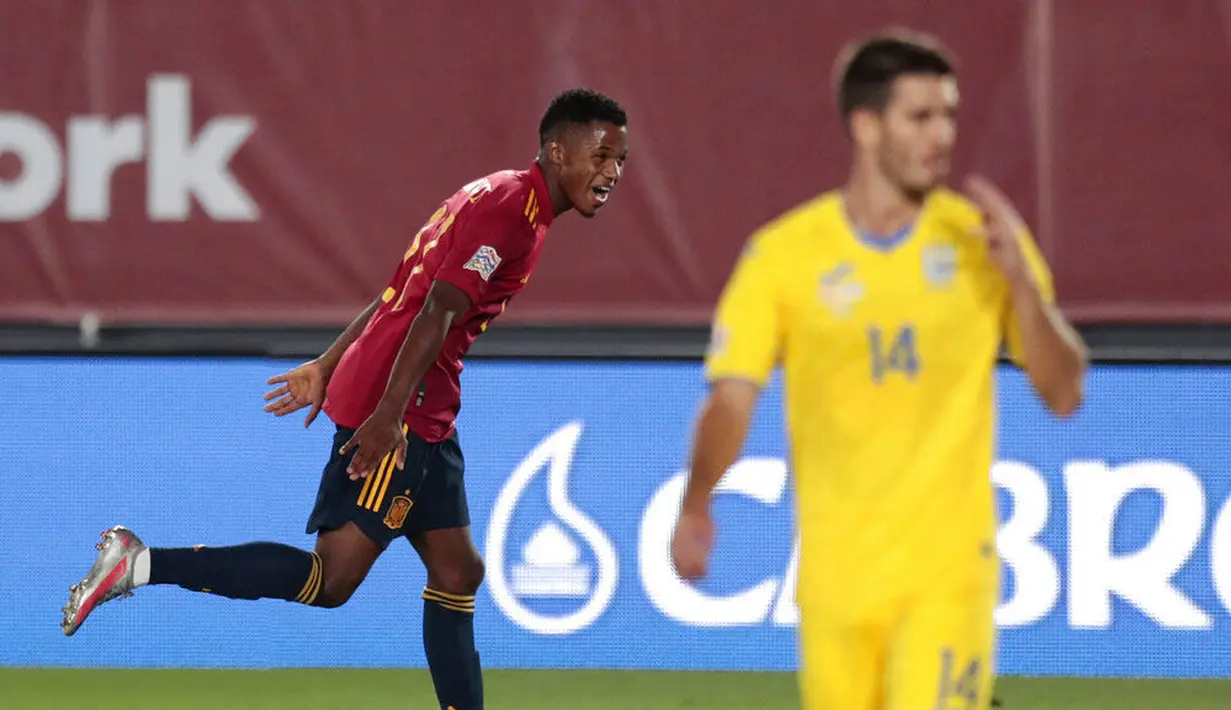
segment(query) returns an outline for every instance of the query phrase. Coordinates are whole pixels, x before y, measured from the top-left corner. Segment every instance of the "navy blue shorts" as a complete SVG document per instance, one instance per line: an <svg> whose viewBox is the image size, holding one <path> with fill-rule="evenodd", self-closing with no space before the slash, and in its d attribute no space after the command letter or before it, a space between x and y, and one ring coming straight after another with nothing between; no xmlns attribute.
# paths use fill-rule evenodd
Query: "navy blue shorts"
<svg viewBox="0 0 1231 710"><path fill-rule="evenodd" d="M353 436L354 430L339 426L333 440L330 458L323 472L315 506L309 518L306 530L308 534L340 528L347 522L353 522L384 550L394 538L403 536L411 537L430 530L468 526L470 522L464 486L464 462L456 431L449 439L436 443L425 442L410 431L406 434L408 443L404 468L398 470L391 454L365 479L351 481L346 470L354 454L341 455L337 451Z"/></svg>

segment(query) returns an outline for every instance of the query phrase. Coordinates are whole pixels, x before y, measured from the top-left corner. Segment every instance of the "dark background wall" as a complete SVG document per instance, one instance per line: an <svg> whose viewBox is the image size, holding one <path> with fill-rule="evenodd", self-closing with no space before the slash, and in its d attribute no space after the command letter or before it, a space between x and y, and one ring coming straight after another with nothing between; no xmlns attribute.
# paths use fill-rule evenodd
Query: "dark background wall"
<svg viewBox="0 0 1231 710"><path fill-rule="evenodd" d="M1231 223L1231 92L1230 16L1218 0L940 3L779 0L760 7L699 1L596 3L562 0L475 5L377 0L311 4L280 0L246 3L134 0L120 4L10 0L0 5L0 65L7 67L0 89L0 347L9 351L77 348L80 319L101 325L102 348L309 353L373 297L417 228L443 196L480 173L527 164L536 149L534 125L552 94L581 83L615 94L631 111L632 152L625 183L599 220L562 219L553 230L538 273L478 353L528 338L566 349L625 348L697 351L712 304L746 235L772 215L843 179L848 157L829 95L829 72L838 47L851 36L891 23L936 31L959 53L964 102L957 176L978 169L1002 184L1027 214L1056 273L1061 303L1071 318L1121 345L1206 345L1231 318L1231 259L1226 225ZM125 158L113 172L106 167L112 152Z"/></svg>

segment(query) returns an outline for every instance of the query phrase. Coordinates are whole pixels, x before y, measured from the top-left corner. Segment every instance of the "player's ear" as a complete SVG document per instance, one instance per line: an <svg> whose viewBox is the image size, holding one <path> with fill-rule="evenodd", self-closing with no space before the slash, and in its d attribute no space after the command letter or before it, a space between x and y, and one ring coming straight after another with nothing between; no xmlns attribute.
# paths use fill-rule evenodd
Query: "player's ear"
<svg viewBox="0 0 1231 710"><path fill-rule="evenodd" d="M855 110L850 117L850 128L852 139L857 146L864 147L872 147L879 142L881 128L879 118L875 113L865 110Z"/></svg>
<svg viewBox="0 0 1231 710"><path fill-rule="evenodd" d="M549 162L557 166L562 166L565 162L566 152L564 147L559 140L553 140L548 143L546 150L546 154Z"/></svg>

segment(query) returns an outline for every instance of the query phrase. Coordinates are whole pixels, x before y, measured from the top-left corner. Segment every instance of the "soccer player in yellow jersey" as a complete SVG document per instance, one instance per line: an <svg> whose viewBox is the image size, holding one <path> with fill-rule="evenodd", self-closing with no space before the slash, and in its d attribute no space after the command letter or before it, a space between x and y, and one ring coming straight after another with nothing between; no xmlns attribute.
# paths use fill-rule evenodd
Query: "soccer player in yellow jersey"
<svg viewBox="0 0 1231 710"><path fill-rule="evenodd" d="M944 187L956 133L957 84L951 55L930 36L884 33L846 49L837 69L837 97L855 155L848 183L786 212L753 235L720 299L705 368L710 390L697 422L687 490L671 547L676 568L688 580L703 576L714 536L710 494L740 451L759 391L775 367L781 365L801 548L797 596L801 617L801 695L806 710L976 710L990 703L999 566L995 550L996 519L990 473L993 456L994 370L1002 343L1052 411L1070 415L1082 401L1085 347L1055 307L1050 273L1013 205L984 179L971 179L965 197Z"/></svg>

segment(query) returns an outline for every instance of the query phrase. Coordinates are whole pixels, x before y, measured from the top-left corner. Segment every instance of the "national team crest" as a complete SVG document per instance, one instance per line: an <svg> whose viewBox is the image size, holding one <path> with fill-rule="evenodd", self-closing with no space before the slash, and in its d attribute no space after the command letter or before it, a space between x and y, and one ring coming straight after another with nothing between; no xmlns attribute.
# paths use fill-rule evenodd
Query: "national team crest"
<svg viewBox="0 0 1231 710"><path fill-rule="evenodd" d="M922 259L924 275L929 284L936 287L947 287L951 285L956 273L958 262L957 250L953 244L936 244L925 247L922 252Z"/></svg>
<svg viewBox="0 0 1231 710"><path fill-rule="evenodd" d="M413 503L409 497L402 495L393 497L389 509L383 521L386 526L393 530L398 530L404 525L406 518L412 507Z"/></svg>
<svg viewBox="0 0 1231 710"><path fill-rule="evenodd" d="M819 299L837 316L848 316L853 307L862 300L865 294L863 285L854 280L854 267L848 262L844 262L822 275L819 291Z"/></svg>
<svg viewBox="0 0 1231 710"><path fill-rule="evenodd" d="M501 258L497 251L491 246L484 245L480 247L472 257L465 264L463 268L478 273L484 281L488 281L501 262Z"/></svg>

